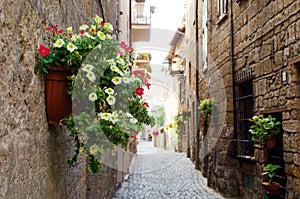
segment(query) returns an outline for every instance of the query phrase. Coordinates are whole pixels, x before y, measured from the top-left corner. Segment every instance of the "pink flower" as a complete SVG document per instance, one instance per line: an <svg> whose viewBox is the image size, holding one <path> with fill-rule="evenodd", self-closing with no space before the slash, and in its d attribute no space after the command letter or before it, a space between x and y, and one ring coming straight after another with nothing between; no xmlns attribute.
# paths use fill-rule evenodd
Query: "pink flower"
<svg viewBox="0 0 300 199"><path fill-rule="evenodd" d="M49 54L50 54L50 49L42 45L41 44L38 50L39 55L43 57Z"/></svg>

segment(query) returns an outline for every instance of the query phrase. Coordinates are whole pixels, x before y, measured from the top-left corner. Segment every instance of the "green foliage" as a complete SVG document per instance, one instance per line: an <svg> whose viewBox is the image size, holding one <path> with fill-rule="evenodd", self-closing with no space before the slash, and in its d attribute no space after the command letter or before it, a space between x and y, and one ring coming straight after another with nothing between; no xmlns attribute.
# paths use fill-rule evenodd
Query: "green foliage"
<svg viewBox="0 0 300 199"><path fill-rule="evenodd" d="M187 118L188 112L187 110L182 110L184 111L179 111L175 117L174 118L174 123L173 128L175 128L175 133L179 134L181 133L181 129L184 122Z"/></svg>
<svg viewBox="0 0 300 199"><path fill-rule="evenodd" d="M137 73L131 71L135 55L132 48L128 46L122 41L120 45L112 34L112 27L109 23L104 23L100 17L96 16L90 26L85 25L81 26L81 35L75 35L69 27L66 32L57 30L57 27L50 27L53 33L53 37L49 39L53 42L48 50L46 47L40 47L38 57L38 63L35 69L46 73L54 66L64 66L64 69L70 72L68 93L72 96L73 109L74 113L64 118L64 122L69 130L70 135L74 142L74 154L66 163L71 166L76 166L81 153L89 157L88 168L89 172L96 172L101 171L101 161L102 155L106 152L114 150L116 146L122 145L125 149L131 135L139 130L145 124L154 126L154 118L149 116L147 109L148 105L141 96L136 93L136 89L148 85L149 73L145 74L141 72ZM70 50L70 42L74 46Z"/></svg>
<svg viewBox="0 0 300 199"><path fill-rule="evenodd" d="M280 169L278 168L282 168L278 165L269 164L263 168L264 173L263 171L262 175L267 175L269 178L269 182L271 183L273 178L275 175L275 170Z"/></svg>
<svg viewBox="0 0 300 199"><path fill-rule="evenodd" d="M156 127L160 127L164 125L165 118L164 117L164 106L160 106L158 109L158 116L155 116L155 125Z"/></svg>
<svg viewBox="0 0 300 199"><path fill-rule="evenodd" d="M255 123L255 124L250 127L250 130L249 130L252 135L252 140L262 140L266 138L267 137L271 137L276 135L280 133L280 122L277 122L275 118L270 115L266 118L263 117L263 115L258 115L260 116L253 116L251 120L249 120Z"/></svg>
<svg viewBox="0 0 300 199"><path fill-rule="evenodd" d="M199 106L200 113L202 114L201 116L205 121L209 121L211 119L213 106L215 103L215 99L207 98L208 99L201 100Z"/></svg>

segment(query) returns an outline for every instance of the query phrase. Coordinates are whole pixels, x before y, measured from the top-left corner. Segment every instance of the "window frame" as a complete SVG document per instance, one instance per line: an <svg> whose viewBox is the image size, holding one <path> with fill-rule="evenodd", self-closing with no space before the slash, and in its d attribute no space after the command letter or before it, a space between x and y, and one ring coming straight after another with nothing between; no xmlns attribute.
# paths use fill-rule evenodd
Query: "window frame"
<svg viewBox="0 0 300 199"><path fill-rule="evenodd" d="M224 18L226 15L227 17L228 11L227 7L228 1L226 0L218 0L218 17L220 20Z"/></svg>

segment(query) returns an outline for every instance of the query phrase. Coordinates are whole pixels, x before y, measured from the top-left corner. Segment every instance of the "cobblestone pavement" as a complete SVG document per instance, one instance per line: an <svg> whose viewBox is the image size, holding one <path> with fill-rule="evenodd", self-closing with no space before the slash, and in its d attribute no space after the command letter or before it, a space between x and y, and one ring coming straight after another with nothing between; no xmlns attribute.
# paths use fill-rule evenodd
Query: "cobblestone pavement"
<svg viewBox="0 0 300 199"><path fill-rule="evenodd" d="M177 199L221 199L222 197L211 189L206 186L206 179L204 179L200 172L194 169L194 166L184 153L176 153L174 152L151 147L152 143L150 142L141 142L138 147L138 154L133 158L130 169L130 174L127 180L117 192L114 199L164 199L168 198Z"/></svg>

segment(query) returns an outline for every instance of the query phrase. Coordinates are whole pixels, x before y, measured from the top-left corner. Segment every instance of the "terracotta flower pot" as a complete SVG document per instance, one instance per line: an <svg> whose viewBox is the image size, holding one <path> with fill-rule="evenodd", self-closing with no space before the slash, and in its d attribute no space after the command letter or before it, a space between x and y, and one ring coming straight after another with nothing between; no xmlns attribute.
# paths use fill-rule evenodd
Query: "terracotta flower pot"
<svg viewBox="0 0 300 199"><path fill-rule="evenodd" d="M276 137L270 137L266 139L265 139L267 146L267 148L272 149L276 148Z"/></svg>
<svg viewBox="0 0 300 199"><path fill-rule="evenodd" d="M263 182L262 184L267 193L271 195L278 195L279 193L279 183L274 182L268 183L270 182Z"/></svg>
<svg viewBox="0 0 300 199"><path fill-rule="evenodd" d="M69 74L69 72L64 70L63 67L54 67L53 70L49 71L47 75L46 82L46 112L47 116L48 124L59 124L60 120L69 115L72 111L72 103L71 96L67 93L68 87L68 82L67 77Z"/></svg>

